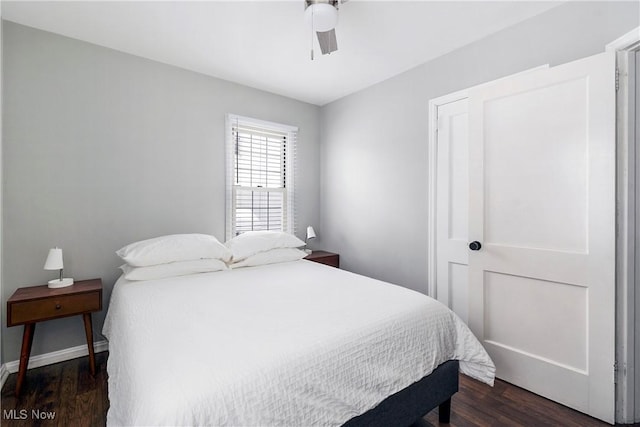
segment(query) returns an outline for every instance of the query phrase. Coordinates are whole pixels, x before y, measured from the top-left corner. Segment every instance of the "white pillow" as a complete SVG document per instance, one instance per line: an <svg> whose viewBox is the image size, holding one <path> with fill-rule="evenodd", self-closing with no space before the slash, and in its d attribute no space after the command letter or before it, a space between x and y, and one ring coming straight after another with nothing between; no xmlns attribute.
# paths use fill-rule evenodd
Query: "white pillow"
<svg viewBox="0 0 640 427"><path fill-rule="evenodd" d="M229 267L233 269L237 268L262 265L299 260L307 256L307 253L301 250L294 248L279 248L257 253L248 257L243 260L229 265Z"/></svg>
<svg viewBox="0 0 640 427"><path fill-rule="evenodd" d="M250 231L239 235L226 242L225 245L231 250L233 262L237 262L257 253L279 248L294 248L304 246L304 242L293 235L288 233L277 231Z"/></svg>
<svg viewBox="0 0 640 427"><path fill-rule="evenodd" d="M115 252L128 264L135 267L142 267L180 261L203 259L220 259L226 262L230 261L231 252L213 236L202 234L174 234L136 242L128 245Z"/></svg>
<svg viewBox="0 0 640 427"><path fill-rule="evenodd" d="M188 275L192 274L218 271L228 269L227 265L221 259L202 259L198 260L182 261L143 267L133 267L127 264L123 265L119 268L123 271L125 279L134 281L160 279L171 277Z"/></svg>

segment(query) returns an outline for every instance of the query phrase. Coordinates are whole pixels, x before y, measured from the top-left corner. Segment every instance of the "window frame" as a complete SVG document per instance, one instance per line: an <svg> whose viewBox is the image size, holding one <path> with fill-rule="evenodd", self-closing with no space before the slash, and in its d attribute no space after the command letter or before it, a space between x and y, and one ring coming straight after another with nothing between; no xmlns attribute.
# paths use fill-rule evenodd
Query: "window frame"
<svg viewBox="0 0 640 427"><path fill-rule="evenodd" d="M282 193L283 207L282 230L295 235L296 214L295 205L296 147L298 127L228 113L225 122L226 135L225 139L226 153L225 163L226 175L226 222L225 231L227 240L236 236L236 195L239 190L245 190L263 192L277 192ZM252 187L235 185L234 175L236 158L235 143L233 136L233 130L235 126L245 126L269 131L273 131L286 134L285 147L286 156L282 166L286 174L284 187Z"/></svg>

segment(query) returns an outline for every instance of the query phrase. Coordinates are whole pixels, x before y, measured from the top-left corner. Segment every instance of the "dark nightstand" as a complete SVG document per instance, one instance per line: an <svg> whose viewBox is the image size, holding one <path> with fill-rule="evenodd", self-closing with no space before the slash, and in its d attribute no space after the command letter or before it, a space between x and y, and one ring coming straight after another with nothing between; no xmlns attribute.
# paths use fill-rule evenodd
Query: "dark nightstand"
<svg viewBox="0 0 640 427"><path fill-rule="evenodd" d="M339 254L334 253L325 251L314 251L306 257L304 259L339 268Z"/></svg>
<svg viewBox="0 0 640 427"><path fill-rule="evenodd" d="M26 373L31 350L35 326L37 322L82 314L83 318L88 348L91 374L95 376L95 362L91 313L102 310L102 283L100 278L90 280L78 281L68 287L52 289L46 285L18 288L7 302L7 326L24 325L24 329L16 388L16 395L19 395Z"/></svg>

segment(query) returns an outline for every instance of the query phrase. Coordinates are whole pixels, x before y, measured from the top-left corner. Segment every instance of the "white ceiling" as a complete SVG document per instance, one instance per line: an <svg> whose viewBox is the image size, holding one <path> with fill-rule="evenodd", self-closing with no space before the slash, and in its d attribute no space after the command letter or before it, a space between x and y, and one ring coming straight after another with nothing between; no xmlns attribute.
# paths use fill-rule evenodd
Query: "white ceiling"
<svg viewBox="0 0 640 427"><path fill-rule="evenodd" d="M559 5L562 1L543 2L539 1L364 1L352 0L340 7L338 24L336 28L339 50L331 55L321 56L315 37L315 61L310 60L311 30L303 23L304 0L276 1L256 1L43 1L1 1L2 17L7 20L107 47L315 104L322 105L364 88Z"/></svg>

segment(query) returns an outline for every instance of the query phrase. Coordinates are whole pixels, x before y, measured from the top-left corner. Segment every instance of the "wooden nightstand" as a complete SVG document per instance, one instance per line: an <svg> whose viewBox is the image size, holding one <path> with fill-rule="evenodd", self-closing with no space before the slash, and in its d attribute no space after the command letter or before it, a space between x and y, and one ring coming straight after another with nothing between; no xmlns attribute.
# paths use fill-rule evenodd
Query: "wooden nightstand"
<svg viewBox="0 0 640 427"><path fill-rule="evenodd" d="M101 278L76 282L72 285L64 288L50 289L47 285L18 288L7 302L7 327L25 324L24 328L19 367L19 371L16 384L16 395L19 395L26 373L31 350L35 326L37 322L82 314L83 318L88 348L91 374L95 376L95 362L91 313L102 309L102 285Z"/></svg>
<svg viewBox="0 0 640 427"><path fill-rule="evenodd" d="M339 254L334 253L325 251L314 251L306 257L304 259L320 263L339 268Z"/></svg>

